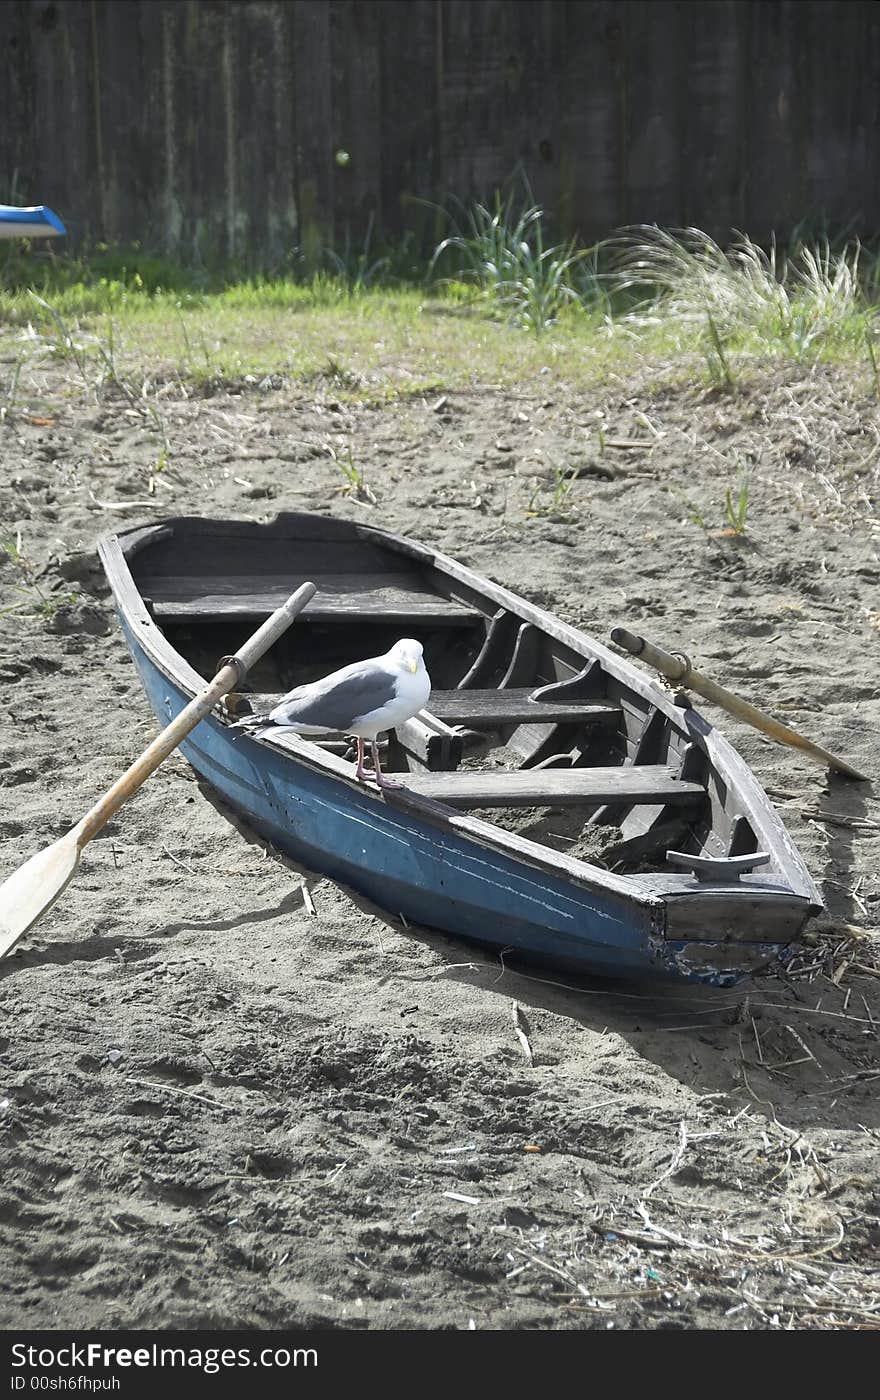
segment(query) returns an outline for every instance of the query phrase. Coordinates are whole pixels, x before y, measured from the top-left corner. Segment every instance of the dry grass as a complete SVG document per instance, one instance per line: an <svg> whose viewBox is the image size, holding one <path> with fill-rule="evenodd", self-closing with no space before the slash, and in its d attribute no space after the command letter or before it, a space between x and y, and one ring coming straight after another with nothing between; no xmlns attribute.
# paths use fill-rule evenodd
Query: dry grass
<svg viewBox="0 0 880 1400"><path fill-rule="evenodd" d="M860 248L857 243L833 254L828 243L798 247L791 256L778 256L775 246L768 252L741 233L726 251L699 229L676 231L644 227L621 233L610 241L614 262L613 280L619 291L647 293L649 300L636 315L637 320L647 312L657 320L676 322L683 328L703 329L769 355L785 354L797 358L824 350L858 347L875 318L859 274Z"/></svg>

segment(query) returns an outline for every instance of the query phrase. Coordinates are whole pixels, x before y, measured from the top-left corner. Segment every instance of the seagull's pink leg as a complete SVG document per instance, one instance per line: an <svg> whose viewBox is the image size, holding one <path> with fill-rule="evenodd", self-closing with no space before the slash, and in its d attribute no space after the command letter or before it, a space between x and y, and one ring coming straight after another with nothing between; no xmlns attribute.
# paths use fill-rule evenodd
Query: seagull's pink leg
<svg viewBox="0 0 880 1400"><path fill-rule="evenodd" d="M372 740L371 747L373 761L375 781L380 788L391 789L399 789L403 786L396 781L385 776L381 771L377 740Z"/></svg>
<svg viewBox="0 0 880 1400"><path fill-rule="evenodd" d="M359 782L367 782L370 776L364 768L364 740L360 737L356 736L357 752L357 760L356 777Z"/></svg>

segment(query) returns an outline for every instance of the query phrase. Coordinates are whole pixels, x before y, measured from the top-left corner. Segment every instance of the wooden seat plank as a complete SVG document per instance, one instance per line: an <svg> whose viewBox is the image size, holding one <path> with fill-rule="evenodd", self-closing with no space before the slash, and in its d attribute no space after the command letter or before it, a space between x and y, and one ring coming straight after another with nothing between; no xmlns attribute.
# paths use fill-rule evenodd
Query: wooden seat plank
<svg viewBox="0 0 880 1400"><path fill-rule="evenodd" d="M448 723L474 726L500 724L584 722L591 723L612 723L620 719L620 706L576 700L531 701L532 688L512 688L505 690L492 689L480 690L460 689L449 691L432 690L427 708L434 715Z"/></svg>
<svg viewBox="0 0 880 1400"><path fill-rule="evenodd" d="M311 619L343 620L350 617L368 621L467 626L481 621L484 614L428 590L417 577L409 581L399 573L313 575L319 591L303 611ZM249 576L235 575L210 577L165 575L138 581L142 596L150 601L155 619L165 621L182 621L231 616L252 617L269 616L287 598L301 580L293 573Z"/></svg>
<svg viewBox="0 0 880 1400"><path fill-rule="evenodd" d="M458 807L498 807L587 805L613 802L664 804L697 804L707 795L701 784L678 779L673 768L660 765L640 765L586 768L504 771L458 771L450 773L406 774L406 786L421 795Z"/></svg>
<svg viewBox="0 0 880 1400"><path fill-rule="evenodd" d="M529 690L493 691L438 691L434 690L422 714L430 721L440 721L444 726L457 725L476 727L504 724L614 723L620 718L618 706L584 702L529 702ZM280 702L281 693L265 694L245 695L252 712L267 712Z"/></svg>

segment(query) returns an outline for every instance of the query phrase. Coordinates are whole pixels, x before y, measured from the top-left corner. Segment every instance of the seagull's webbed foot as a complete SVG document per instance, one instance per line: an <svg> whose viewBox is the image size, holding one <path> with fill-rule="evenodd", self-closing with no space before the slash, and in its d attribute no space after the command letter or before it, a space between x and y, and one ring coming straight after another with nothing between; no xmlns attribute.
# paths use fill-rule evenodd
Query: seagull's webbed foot
<svg viewBox="0 0 880 1400"><path fill-rule="evenodd" d="M377 743L373 740L370 744L373 764L372 771L364 768L364 760L365 740L356 736L357 750L357 763L355 774L357 781L364 783L374 782L380 789L391 790L399 790L403 788L403 784L387 776L382 772L379 757Z"/></svg>
<svg viewBox="0 0 880 1400"><path fill-rule="evenodd" d="M377 770L374 776L377 786L383 789L396 790L401 790L405 785L384 775L381 771Z"/></svg>
<svg viewBox="0 0 880 1400"><path fill-rule="evenodd" d="M381 789L394 790L400 790L404 785L399 782L384 775L381 769L379 758L378 747L376 741L372 741L371 744L374 772L374 779L377 785Z"/></svg>

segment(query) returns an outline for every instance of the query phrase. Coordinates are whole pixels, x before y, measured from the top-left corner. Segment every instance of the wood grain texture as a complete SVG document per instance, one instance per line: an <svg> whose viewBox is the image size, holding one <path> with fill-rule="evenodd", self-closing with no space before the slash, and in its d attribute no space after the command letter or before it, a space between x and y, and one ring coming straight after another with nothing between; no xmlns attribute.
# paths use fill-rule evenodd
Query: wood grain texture
<svg viewBox="0 0 880 1400"><path fill-rule="evenodd" d="M488 726L495 724L550 723L554 725L561 723L613 724L619 720L620 712L616 706L589 703L561 702L531 702L528 688L509 691L482 690L476 691L432 691L427 710L432 720L442 721L444 730L450 725ZM281 694L255 693L246 696L254 712L266 712L279 703Z"/></svg>
<svg viewBox="0 0 880 1400"><path fill-rule="evenodd" d="M703 799L706 793L699 784L677 781L673 770L665 767L642 766L638 768L627 767L529 770L488 772L458 772L408 778L407 783L418 793L455 806L468 807L496 807L585 805L613 801L692 804Z"/></svg>
<svg viewBox="0 0 880 1400"><path fill-rule="evenodd" d="M619 706L571 701L531 701L531 689L527 687L504 690L473 690L433 691L429 705L431 712L447 722L475 726L499 724L582 722L580 723L616 723L620 717Z"/></svg>
<svg viewBox="0 0 880 1400"><path fill-rule="evenodd" d="M873 233L880 218L880 26L871 0L714 0L710 6L663 0L270 0L112 0L5 0L0 10L0 163L22 204L51 199L76 241L105 238L194 255L226 255L278 264L298 245L313 265L325 264L324 243L361 249L368 226L394 235L410 229L427 245L446 231L429 205L448 196L491 198L494 190L522 174L535 201L555 214L563 231L590 241L629 221L695 224L722 238L737 226L765 241L774 229L783 243L805 218L834 232Z"/></svg>
<svg viewBox="0 0 880 1400"><path fill-rule="evenodd" d="M480 614L417 586L406 587L400 574L318 575L319 590L306 612L312 617L333 617L419 624L466 625L480 620ZM155 616L164 620L195 620L221 617L269 615L284 599L298 580L293 572L280 575L232 576L209 578L176 575L144 581L144 595L151 599Z"/></svg>

